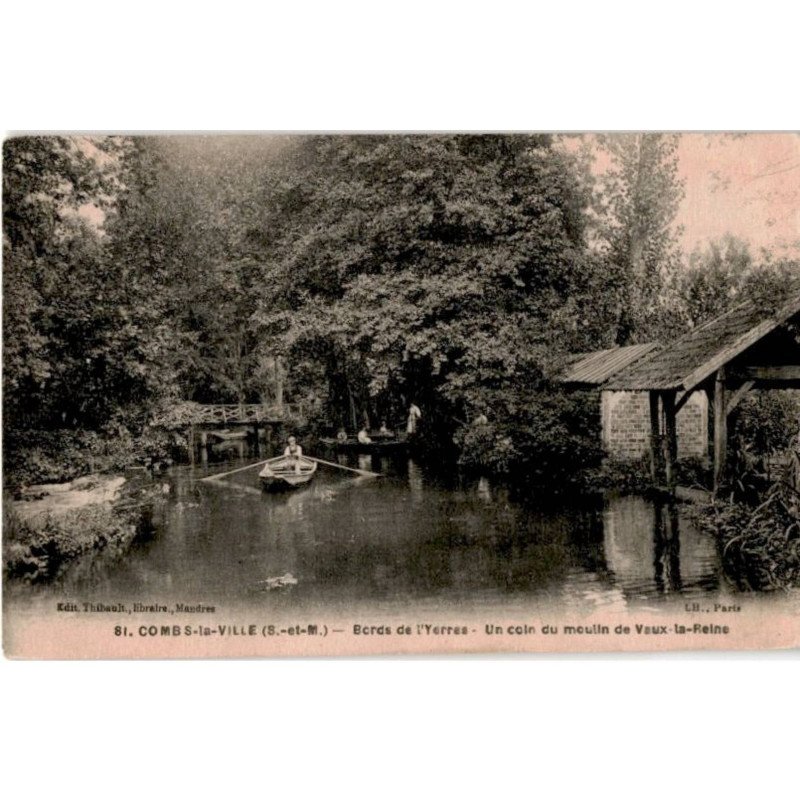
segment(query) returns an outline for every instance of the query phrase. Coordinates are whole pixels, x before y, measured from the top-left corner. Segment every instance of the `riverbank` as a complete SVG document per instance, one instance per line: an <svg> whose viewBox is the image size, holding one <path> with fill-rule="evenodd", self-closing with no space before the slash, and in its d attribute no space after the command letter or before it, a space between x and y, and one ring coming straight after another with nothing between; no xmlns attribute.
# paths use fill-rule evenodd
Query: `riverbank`
<svg viewBox="0 0 800 800"><path fill-rule="evenodd" d="M131 489L123 476L90 475L67 483L34 485L20 491L17 500L5 495L3 506L3 562L5 574L9 577L34 582L53 580L69 562L92 552L107 551L112 548L124 552L141 532L143 520L141 503L131 503Z"/></svg>

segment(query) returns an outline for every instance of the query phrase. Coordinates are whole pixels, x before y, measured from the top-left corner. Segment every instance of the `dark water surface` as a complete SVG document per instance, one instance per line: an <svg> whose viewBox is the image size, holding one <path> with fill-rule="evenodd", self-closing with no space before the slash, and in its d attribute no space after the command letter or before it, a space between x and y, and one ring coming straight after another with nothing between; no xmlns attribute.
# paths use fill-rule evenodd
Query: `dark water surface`
<svg viewBox="0 0 800 800"><path fill-rule="evenodd" d="M69 597L76 600L204 603L227 607L258 607L275 611L317 610L348 615L361 609L391 613L411 608L445 613L490 610L524 612L554 606L569 610L656 608L673 600L728 595L733 591L722 581L715 541L692 526L684 506L657 505L639 496L608 496L604 498L514 499L508 489L483 479L442 478L407 459L392 460L363 457L360 466L380 470L385 477L367 480L321 465L311 486L279 496L263 493L257 489L257 468L225 478L225 485L197 481L200 477L249 463L231 451L228 463L176 468L156 478L162 498L154 506L155 534L122 556L109 555L83 561L49 587L13 587L13 598L35 605ZM290 575L288 584L276 589L269 579Z"/></svg>

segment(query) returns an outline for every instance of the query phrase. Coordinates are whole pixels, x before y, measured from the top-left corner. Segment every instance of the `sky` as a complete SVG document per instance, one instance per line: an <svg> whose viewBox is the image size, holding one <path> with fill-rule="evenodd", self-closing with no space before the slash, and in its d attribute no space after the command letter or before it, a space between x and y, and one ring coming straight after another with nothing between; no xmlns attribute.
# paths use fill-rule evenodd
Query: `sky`
<svg viewBox="0 0 800 800"><path fill-rule="evenodd" d="M698 134L687 134L682 137L679 152L680 173L686 182L684 198L676 222L684 227L683 242L685 249L691 251L696 245L721 236L728 232L750 241L754 248L771 247L780 253L800 253L800 135L768 133L738 136Z"/></svg>

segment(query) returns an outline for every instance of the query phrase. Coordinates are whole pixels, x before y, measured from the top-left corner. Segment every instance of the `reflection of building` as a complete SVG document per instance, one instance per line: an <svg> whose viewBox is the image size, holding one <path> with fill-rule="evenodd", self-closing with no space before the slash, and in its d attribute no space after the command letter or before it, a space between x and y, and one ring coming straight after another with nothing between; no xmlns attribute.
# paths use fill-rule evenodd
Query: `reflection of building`
<svg viewBox="0 0 800 800"><path fill-rule="evenodd" d="M628 595L649 595L654 589L659 592L683 591L694 586L705 586L717 582L717 556L714 538L700 532L687 520L681 516L675 504L655 504L639 496L609 497L604 513L604 548L607 567L614 576L615 583Z"/></svg>

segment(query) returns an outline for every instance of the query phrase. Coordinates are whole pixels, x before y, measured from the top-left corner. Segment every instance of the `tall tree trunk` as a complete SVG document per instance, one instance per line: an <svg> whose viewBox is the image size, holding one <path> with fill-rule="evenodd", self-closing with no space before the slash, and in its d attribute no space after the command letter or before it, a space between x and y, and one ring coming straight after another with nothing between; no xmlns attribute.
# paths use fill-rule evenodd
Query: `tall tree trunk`
<svg viewBox="0 0 800 800"><path fill-rule="evenodd" d="M630 231L629 254L629 265L632 291L631 300L635 314L640 311L639 307L644 299L646 279L646 266L644 262L644 249L646 238L646 231L644 227L645 212L641 207L645 175L645 156L646 140L644 136L640 134L637 138L638 152L638 160L636 180L634 192L634 205L635 211L633 224Z"/></svg>
<svg viewBox="0 0 800 800"><path fill-rule="evenodd" d="M246 398L246 378L244 361L243 342L240 335L237 339L236 353L237 355L236 364L237 374L236 378L237 388L237 399L240 406L244 405Z"/></svg>
<svg viewBox="0 0 800 800"><path fill-rule="evenodd" d="M352 428L354 431L358 429L356 407L355 402L349 381L346 382L348 396L351 421Z"/></svg>
<svg viewBox="0 0 800 800"><path fill-rule="evenodd" d="M284 373L282 361L281 357L276 357L274 363L275 385L274 387L275 401L278 408L282 410L284 403Z"/></svg>

